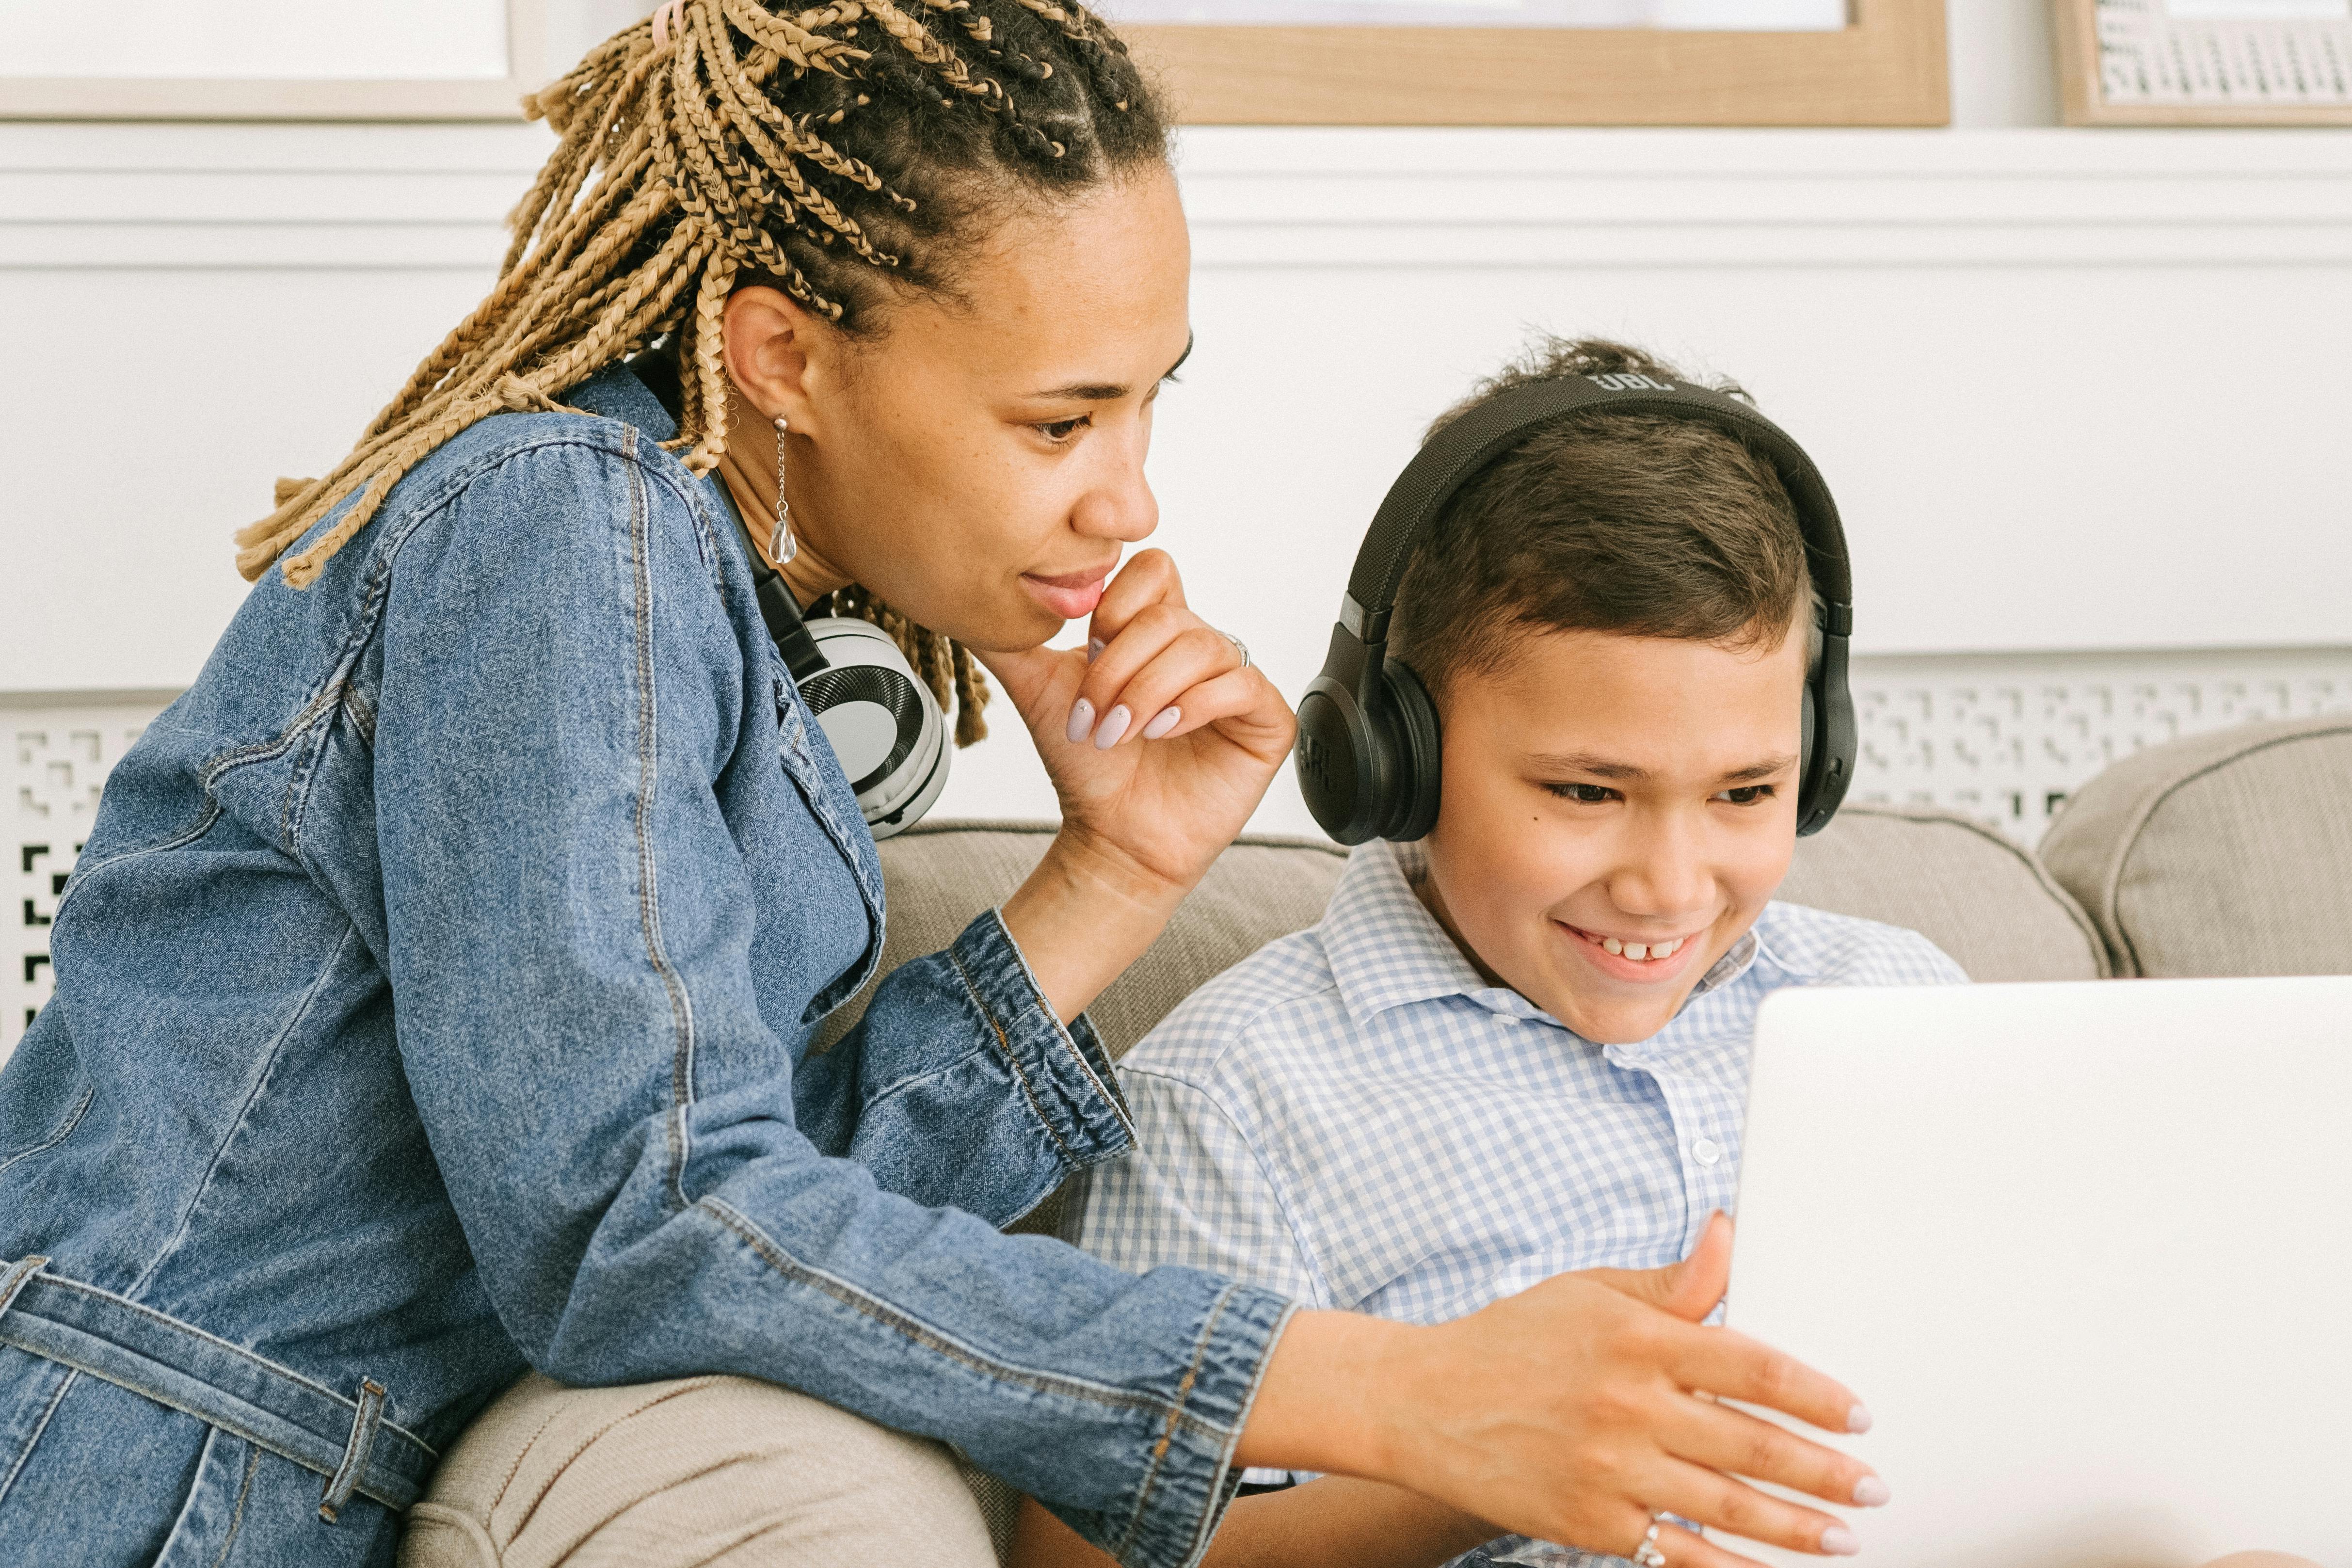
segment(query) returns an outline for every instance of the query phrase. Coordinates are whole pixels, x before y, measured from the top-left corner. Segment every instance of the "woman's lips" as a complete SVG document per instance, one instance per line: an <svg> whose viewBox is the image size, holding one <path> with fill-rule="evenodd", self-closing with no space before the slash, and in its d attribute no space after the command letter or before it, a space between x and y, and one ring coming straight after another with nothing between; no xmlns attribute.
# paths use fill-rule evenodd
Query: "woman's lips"
<svg viewBox="0 0 2352 1568"><path fill-rule="evenodd" d="M1695 932L1685 937L1664 939L1680 943L1670 955L1636 960L1624 954L1610 952L1603 944L1605 937L1560 921L1553 922L1572 938L1583 957L1608 977L1638 984L1655 984L1677 977L1686 971L1700 951L1705 931Z"/></svg>
<svg viewBox="0 0 2352 1568"><path fill-rule="evenodd" d="M1020 581L1046 609L1066 622L1089 616L1101 600L1113 566L1106 565L1101 568L1054 576L1025 573Z"/></svg>

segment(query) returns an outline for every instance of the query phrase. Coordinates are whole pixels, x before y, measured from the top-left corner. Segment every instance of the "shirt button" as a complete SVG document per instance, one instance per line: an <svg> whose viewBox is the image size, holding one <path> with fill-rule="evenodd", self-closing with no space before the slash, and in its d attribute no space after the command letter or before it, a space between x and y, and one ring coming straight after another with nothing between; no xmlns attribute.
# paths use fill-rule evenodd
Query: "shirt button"
<svg viewBox="0 0 2352 1568"><path fill-rule="evenodd" d="M1692 1155L1703 1165L1714 1165L1720 1158L1723 1152L1719 1144L1709 1139L1700 1138L1695 1142L1692 1147Z"/></svg>

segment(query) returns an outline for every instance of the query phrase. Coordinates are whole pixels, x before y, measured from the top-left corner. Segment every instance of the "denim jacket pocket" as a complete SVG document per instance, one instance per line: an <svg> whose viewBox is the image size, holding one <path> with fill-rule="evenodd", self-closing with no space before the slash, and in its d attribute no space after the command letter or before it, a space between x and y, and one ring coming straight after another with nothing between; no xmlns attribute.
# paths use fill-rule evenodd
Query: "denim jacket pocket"
<svg viewBox="0 0 2352 1568"><path fill-rule="evenodd" d="M96 1083L76 1062L70 1076L62 1085L63 1093L57 1098L63 1114L46 1127L38 1122L26 1130L22 1142L10 1139L7 1127L0 1126L0 1172L26 1159L55 1148L72 1134L91 1105L96 1094Z"/></svg>
<svg viewBox="0 0 2352 1568"><path fill-rule="evenodd" d="M828 747L819 755L820 740L813 742L805 703L780 663L772 671L780 763L818 824L851 868L867 920L867 940L859 961L812 1000L806 1020L819 1019L856 994L874 973L881 958L886 915L881 869L875 842Z"/></svg>

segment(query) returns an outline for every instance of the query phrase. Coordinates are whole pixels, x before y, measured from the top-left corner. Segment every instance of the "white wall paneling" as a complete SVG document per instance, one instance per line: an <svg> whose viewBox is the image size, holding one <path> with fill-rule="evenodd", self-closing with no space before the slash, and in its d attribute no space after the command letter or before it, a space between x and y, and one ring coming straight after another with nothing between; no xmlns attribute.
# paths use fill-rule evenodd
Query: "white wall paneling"
<svg viewBox="0 0 2352 1568"><path fill-rule="evenodd" d="M1181 156L1195 237L1197 354L1162 404L1152 471L1173 549L1205 614L1239 633L1288 693L1312 674L1360 529L1425 421L1537 328L1618 333L1741 379L1816 452L1845 507L1859 566L1857 650L1872 656L2332 647L2352 644L2352 502L2340 458L2352 394L2336 370L2352 353L2352 136L2329 132L1216 132L1189 133ZM226 535L264 509L270 479L331 464L409 367L479 296L504 241L500 222L547 144L539 127L0 126L0 310L12 324L17 374L1 384L0 692L178 687L190 679L240 595ZM1015 735L964 753L943 811L1039 816L1052 806L1035 760ZM1305 825L1286 781L1258 818L1269 829Z"/></svg>

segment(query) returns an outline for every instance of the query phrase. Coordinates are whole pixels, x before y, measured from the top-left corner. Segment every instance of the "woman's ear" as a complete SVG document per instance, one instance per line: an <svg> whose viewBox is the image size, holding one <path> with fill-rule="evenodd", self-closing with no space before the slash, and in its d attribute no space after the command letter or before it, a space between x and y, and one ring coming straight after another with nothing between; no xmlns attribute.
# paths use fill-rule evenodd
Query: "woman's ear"
<svg viewBox="0 0 2352 1568"><path fill-rule="evenodd" d="M725 369L735 388L770 421L783 416L796 435L820 438L832 393L841 383L838 363L843 348L839 330L778 289L754 285L732 292L722 318Z"/></svg>

